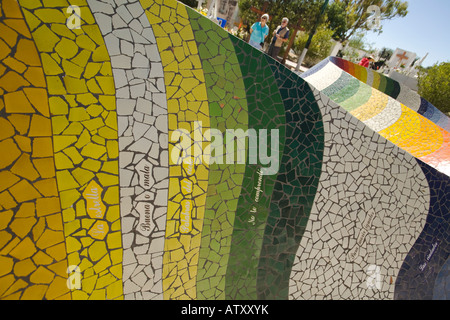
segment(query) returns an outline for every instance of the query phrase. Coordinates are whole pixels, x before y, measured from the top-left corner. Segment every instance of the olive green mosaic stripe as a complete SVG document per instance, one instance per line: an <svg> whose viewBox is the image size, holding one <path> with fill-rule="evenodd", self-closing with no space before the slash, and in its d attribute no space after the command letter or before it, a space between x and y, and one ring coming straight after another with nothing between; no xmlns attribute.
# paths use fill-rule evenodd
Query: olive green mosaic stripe
<svg viewBox="0 0 450 320"><path fill-rule="evenodd" d="M378 88L375 88L382 92L385 92L388 84L388 80L386 76L380 75L379 80Z"/></svg>
<svg viewBox="0 0 450 320"><path fill-rule="evenodd" d="M372 72L372 71L366 68L359 65L354 64L353 66L354 68L354 72L355 77L364 83L367 83L368 81L368 72Z"/></svg>
<svg viewBox="0 0 450 320"><path fill-rule="evenodd" d="M168 115L169 139L173 138L171 134L179 129L187 130L193 140L197 135L210 127L209 106L204 74L186 7L181 3L174 0L140 0L154 32L163 65L164 75L168 104ZM209 177L209 165L203 161L190 164L176 160L172 162L172 153L179 143L169 140L169 156L170 154L168 208L166 224L166 236L163 260L163 270L162 277L163 281L164 299L197 299L196 280L198 269L198 262ZM194 150L187 160L191 160L196 151L204 152L208 143L196 143L191 140L189 148ZM198 122L202 122L202 129L196 126Z"/></svg>
<svg viewBox="0 0 450 320"><path fill-rule="evenodd" d="M49 93L50 111L52 119L53 143L58 188L60 195L69 265L77 267L81 274L81 289L72 291L72 299L123 299L121 225L119 203L117 120L115 100L115 89L110 60L103 38L86 2L79 0L74 4L78 6L81 12L80 28L71 30L66 24L68 16L67 9L69 5L66 1L45 1L43 6L40 1L19 0L41 58ZM98 205L93 211L93 200Z"/></svg>
<svg viewBox="0 0 450 320"><path fill-rule="evenodd" d="M226 299L232 299L253 300L257 299L257 270L270 203L277 174L269 176L262 176L258 173L263 166L259 164L247 164L241 195L239 199L236 215L226 278ZM256 133L260 133L260 129L268 129L268 143L270 143L270 129L279 129L279 161L281 161L285 139L285 109L277 85L270 68L262 53L252 48L242 41L230 35L240 64L245 86L249 111L249 128L256 129ZM259 201L255 201L255 197L258 192ZM256 191L257 186L262 192Z"/></svg>
<svg viewBox="0 0 450 320"><path fill-rule="evenodd" d="M257 287L259 300L288 300L290 275L296 254L307 225L316 194L322 170L324 146L324 130L321 112L311 89L305 81L274 60L267 57L268 63L272 69L286 109L286 139L283 158L274 189L259 262Z"/></svg>
<svg viewBox="0 0 450 320"><path fill-rule="evenodd" d="M226 159L223 159L224 164L210 164L210 170L208 190L199 257L199 262L197 278L197 299L225 299L225 277L229 255L235 215L239 197L241 193L242 183L245 170L245 164L226 164ZM245 89L239 64L231 41L227 32L188 7L188 12L204 71L210 110L210 120L211 128L218 129L224 134L226 129L241 129L245 131L248 129L248 115Z"/></svg>

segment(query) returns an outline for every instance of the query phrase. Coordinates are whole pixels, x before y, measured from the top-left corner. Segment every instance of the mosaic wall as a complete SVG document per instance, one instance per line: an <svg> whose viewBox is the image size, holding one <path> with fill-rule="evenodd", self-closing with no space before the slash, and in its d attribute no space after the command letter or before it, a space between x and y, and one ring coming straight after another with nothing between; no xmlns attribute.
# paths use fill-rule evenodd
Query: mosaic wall
<svg viewBox="0 0 450 320"><path fill-rule="evenodd" d="M0 299L92 299L197 300L382 299L446 299L449 295L448 278L450 190L448 174L445 170L447 133L403 104L346 74L333 63L325 63L305 80L267 56L234 37L198 13L173 0L1 0L0 5Z"/></svg>
<svg viewBox="0 0 450 320"><path fill-rule="evenodd" d="M358 65L346 60L336 57L329 57L329 60L337 66L354 77L391 97L396 100L402 103L447 131L450 131L450 118L448 117L429 102L423 98L415 91L391 78L373 70Z"/></svg>
<svg viewBox="0 0 450 320"><path fill-rule="evenodd" d="M417 94L400 85L396 82L378 73L338 58L331 57L326 59L300 76L373 130L422 161L450 176L450 133L445 129L426 117L426 114L422 115L416 111L415 98L420 98ZM450 119L441 113L439 122L444 124ZM396 96L403 101L397 100L391 96ZM401 96L399 92L405 93Z"/></svg>

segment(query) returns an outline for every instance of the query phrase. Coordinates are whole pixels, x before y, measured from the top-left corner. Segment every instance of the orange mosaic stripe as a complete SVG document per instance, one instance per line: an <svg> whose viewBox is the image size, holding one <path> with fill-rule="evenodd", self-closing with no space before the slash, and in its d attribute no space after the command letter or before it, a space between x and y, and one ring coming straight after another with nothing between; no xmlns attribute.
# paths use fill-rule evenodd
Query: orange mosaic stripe
<svg viewBox="0 0 450 320"><path fill-rule="evenodd" d="M0 171L0 299L38 299L71 299L71 293L67 286L67 270L68 266L59 195L57 187L53 154L52 135L47 89L41 62L34 43L17 1L13 0L1 0L0 6Z"/></svg>
<svg viewBox="0 0 450 320"><path fill-rule="evenodd" d="M443 172L447 172L450 168L450 133L441 128L440 128L443 138L442 147L438 150L432 154L427 155L422 157L421 160L429 164L435 168Z"/></svg>
<svg viewBox="0 0 450 320"><path fill-rule="evenodd" d="M420 116L420 131L418 132L409 139L403 141L398 144L398 146L409 152L419 159L423 158L425 156L432 154L440 149L443 145L444 140L442 135L441 128L437 126L432 122L424 117Z"/></svg>

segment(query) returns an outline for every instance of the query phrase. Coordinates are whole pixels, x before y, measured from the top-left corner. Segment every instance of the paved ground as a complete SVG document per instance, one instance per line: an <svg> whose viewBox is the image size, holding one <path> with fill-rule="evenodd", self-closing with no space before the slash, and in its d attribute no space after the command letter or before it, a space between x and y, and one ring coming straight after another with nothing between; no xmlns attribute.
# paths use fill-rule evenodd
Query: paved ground
<svg viewBox="0 0 450 320"><path fill-rule="evenodd" d="M291 71L295 71L297 64L297 62L293 62L288 60L286 60L286 64L285 64L289 69L290 67ZM305 72L310 69L303 66L300 67L300 72L298 73L302 73Z"/></svg>

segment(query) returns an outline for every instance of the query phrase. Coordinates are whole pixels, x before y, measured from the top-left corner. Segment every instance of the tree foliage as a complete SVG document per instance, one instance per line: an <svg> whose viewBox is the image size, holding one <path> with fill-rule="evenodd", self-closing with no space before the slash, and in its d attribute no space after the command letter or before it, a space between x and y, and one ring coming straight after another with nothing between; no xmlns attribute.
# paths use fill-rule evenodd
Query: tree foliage
<svg viewBox="0 0 450 320"><path fill-rule="evenodd" d="M380 53L379 52L380 59L389 60L390 60L394 52L394 50L389 48L383 47Z"/></svg>
<svg viewBox="0 0 450 320"><path fill-rule="evenodd" d="M370 53L375 51L373 47L373 44L367 42L364 32L360 32L353 35L353 36L349 41L349 46L355 49L364 50L362 51L370 52Z"/></svg>
<svg viewBox="0 0 450 320"><path fill-rule="evenodd" d="M419 95L431 103L440 110L445 113L450 113L450 62L444 62L439 64L438 63L427 69L419 73L418 85L419 87Z"/></svg>
<svg viewBox="0 0 450 320"><path fill-rule="evenodd" d="M325 24L321 24L318 28L312 40L307 53L305 57L304 63L306 67L311 67L318 63L329 56L331 50L333 45L332 38L333 31L328 28ZM298 54L300 54L305 46L307 41L309 37L309 34L302 32L297 38L293 46L294 51Z"/></svg>
<svg viewBox="0 0 450 320"><path fill-rule="evenodd" d="M254 7L260 10L264 7L264 3L268 2L269 4L266 10L270 17L270 21L268 23L270 30L269 35L273 34L272 33L281 22L282 18L286 17L290 20L289 27L292 30L294 26L298 24L300 18L301 20L301 26L308 32L312 29L317 18L324 0L240 0L239 2L240 16L248 30L254 22L259 22L259 15L250 9ZM265 41L270 41L272 37L268 36Z"/></svg>
<svg viewBox="0 0 450 320"><path fill-rule="evenodd" d="M197 0L177 0L188 6L192 8L197 8L198 2Z"/></svg>
<svg viewBox="0 0 450 320"><path fill-rule="evenodd" d="M381 33L382 31L382 21L389 20L398 17L405 17L408 12L408 2L399 0L334 0L329 6L327 10L327 17L330 24L330 28L334 31L333 38L338 41L343 42L351 38L356 33L359 31L367 31L372 30ZM369 22L374 18L374 13L368 11L370 6L377 6L380 10L380 25L378 26L371 25Z"/></svg>

